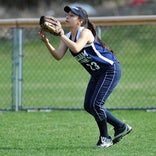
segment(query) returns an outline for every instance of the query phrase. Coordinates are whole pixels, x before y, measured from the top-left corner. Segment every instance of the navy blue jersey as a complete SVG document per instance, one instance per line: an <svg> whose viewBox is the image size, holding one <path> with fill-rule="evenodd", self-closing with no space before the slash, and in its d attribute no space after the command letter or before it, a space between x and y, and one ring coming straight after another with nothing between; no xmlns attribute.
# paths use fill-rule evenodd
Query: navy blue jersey
<svg viewBox="0 0 156 156"><path fill-rule="evenodd" d="M80 64L93 76L97 76L104 72L110 65L113 65L116 58L113 53L104 48L99 42L95 39L93 43L87 44L85 46L80 52L76 53L75 53L70 50L71 52L71 53ZM80 27L75 38L75 43L78 40L81 32L84 28L85 27ZM71 33L70 31L67 35L68 39L69 38L71 37Z"/></svg>

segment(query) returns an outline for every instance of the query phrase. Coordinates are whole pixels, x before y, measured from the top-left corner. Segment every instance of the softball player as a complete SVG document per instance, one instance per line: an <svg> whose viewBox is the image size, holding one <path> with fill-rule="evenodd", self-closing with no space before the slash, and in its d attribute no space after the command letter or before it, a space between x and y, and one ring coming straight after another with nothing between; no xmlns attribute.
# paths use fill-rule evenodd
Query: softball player
<svg viewBox="0 0 156 156"><path fill-rule="evenodd" d="M120 65L117 59L111 50L108 49L106 45L102 43L100 39L97 36L96 31L92 23L89 21L88 16L85 10L79 7L72 7L67 6L63 9L67 13L66 20L66 26L69 28L70 32L66 34L62 33L60 37L60 45L56 50L53 46L49 41L44 31L41 31L39 34L42 40L45 44L49 51L55 59L59 60L62 59L68 48L75 59L89 72L90 76L91 75L86 92L84 103L84 109L94 117L96 122L99 129L100 134L99 139L95 147L108 147L121 140L123 136L129 133L132 129L132 127L122 122L113 116L104 106L107 99L120 80L121 74L121 70ZM114 137L112 140L109 135L107 127L107 122L114 127Z"/></svg>

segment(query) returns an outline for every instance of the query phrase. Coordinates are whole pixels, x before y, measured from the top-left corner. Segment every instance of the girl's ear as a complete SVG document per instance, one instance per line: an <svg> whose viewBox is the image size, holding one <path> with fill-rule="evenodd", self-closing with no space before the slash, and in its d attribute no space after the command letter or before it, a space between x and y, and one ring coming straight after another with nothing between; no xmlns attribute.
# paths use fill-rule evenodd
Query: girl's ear
<svg viewBox="0 0 156 156"><path fill-rule="evenodd" d="M83 19L80 19L81 27L83 25L84 21Z"/></svg>

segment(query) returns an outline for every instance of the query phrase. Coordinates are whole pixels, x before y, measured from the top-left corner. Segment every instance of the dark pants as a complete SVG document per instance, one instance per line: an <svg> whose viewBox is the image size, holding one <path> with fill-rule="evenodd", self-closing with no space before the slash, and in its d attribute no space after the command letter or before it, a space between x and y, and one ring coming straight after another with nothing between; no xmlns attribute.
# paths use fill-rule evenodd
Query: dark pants
<svg viewBox="0 0 156 156"><path fill-rule="evenodd" d="M118 126L122 124L123 123L118 120L107 111L103 106L105 102L114 89L118 83L120 79L121 75L121 71L120 64L117 62L116 62L111 66L109 66L109 68L97 78L91 77L90 82L89 80L88 86L86 92L84 104L84 109L93 116L97 122L103 121L104 120L117 127Z"/></svg>

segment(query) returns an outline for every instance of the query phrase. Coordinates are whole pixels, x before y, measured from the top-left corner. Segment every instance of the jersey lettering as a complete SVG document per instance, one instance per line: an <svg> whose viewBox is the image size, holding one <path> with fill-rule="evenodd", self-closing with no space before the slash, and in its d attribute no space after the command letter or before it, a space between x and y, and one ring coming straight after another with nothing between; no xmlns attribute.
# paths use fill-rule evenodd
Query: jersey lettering
<svg viewBox="0 0 156 156"><path fill-rule="evenodd" d="M90 67L91 70L96 71L94 70L99 70L100 68L100 66L95 62L90 62L90 64L85 64Z"/></svg>
<svg viewBox="0 0 156 156"><path fill-rule="evenodd" d="M75 57L75 58L79 63L84 64L87 66L89 66L92 71L99 70L100 68L100 67L94 60L93 62L91 56L90 58L87 52L86 51L85 49L84 51L83 51L79 54L76 56Z"/></svg>
<svg viewBox="0 0 156 156"><path fill-rule="evenodd" d="M76 60L81 63L86 63L90 62L91 58L90 58L85 50L76 56L75 57Z"/></svg>

